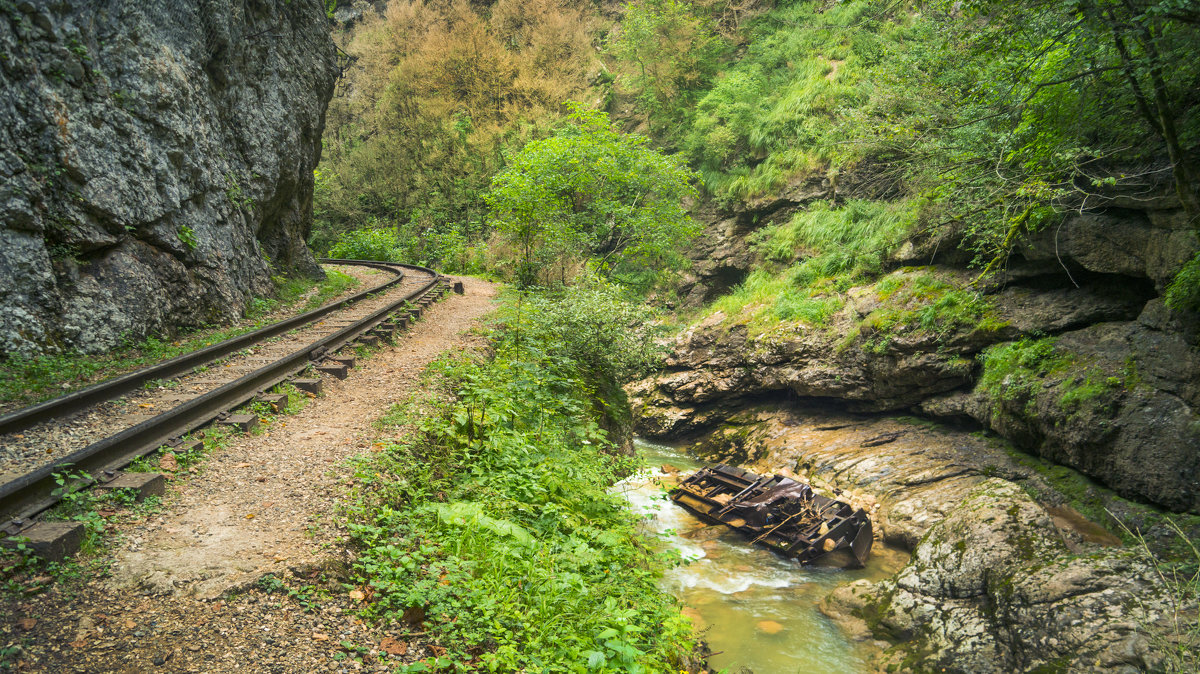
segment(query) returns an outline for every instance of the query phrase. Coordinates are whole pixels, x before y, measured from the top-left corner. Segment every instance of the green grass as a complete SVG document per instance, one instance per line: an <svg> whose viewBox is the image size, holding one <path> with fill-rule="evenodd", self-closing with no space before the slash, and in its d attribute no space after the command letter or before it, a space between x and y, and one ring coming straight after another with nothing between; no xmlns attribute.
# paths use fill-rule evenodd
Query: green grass
<svg viewBox="0 0 1200 674"><path fill-rule="evenodd" d="M70 353L23 358L10 358L0 365L0 403L22 406L32 404L147 366L218 343L266 326L265 315L285 308L300 313L316 308L331 298L357 286L360 282L345 274L330 270L323 282L300 279L276 279L278 297L272 299L256 298L247 303L246 321L234 327L205 331L172 339L151 336L139 344L131 344L99 356ZM317 291L298 307L300 298L315 287Z"/></svg>
<svg viewBox="0 0 1200 674"><path fill-rule="evenodd" d="M1200 253L1197 253L1192 259L1185 263L1169 285L1165 294L1165 299L1168 306L1179 312L1191 311L1193 312L1200 311Z"/></svg>
<svg viewBox="0 0 1200 674"><path fill-rule="evenodd" d="M997 317L992 307L980 294L963 288L930 272L917 269L889 275L875 284L874 289L881 306L863 318L847 339L845 346L860 338L865 349L882 351L901 333L931 335L940 341L960 332L982 331L995 332L1006 326L1006 322Z"/></svg>
<svg viewBox="0 0 1200 674"><path fill-rule="evenodd" d="M763 270L754 270L734 292L717 299L709 308L708 313L723 312L728 323L745 322L753 334L766 333L782 324L824 327L845 304L831 278L828 283L800 286L792 280L791 275L779 276Z"/></svg>
<svg viewBox="0 0 1200 674"><path fill-rule="evenodd" d="M799 261L800 270L797 282L832 276L855 276L880 272L888 255L911 233L916 223L916 208L913 202L882 202L853 199L833 208L825 202L818 202L794 215L789 222L765 227L754 234L750 241L756 252L768 261L781 264Z"/></svg>
<svg viewBox="0 0 1200 674"><path fill-rule="evenodd" d="M751 241L755 251L765 262L751 273L743 284L711 305L710 312L723 311L729 321L746 321L755 332L766 332L779 322L823 328L844 305L843 293L855 283L880 272L889 253L911 230L916 223L913 205L904 202L892 204L852 199L838 208L819 203L795 215L789 222L766 227L756 232Z"/></svg>
<svg viewBox="0 0 1200 674"><path fill-rule="evenodd" d="M881 22L870 15L880 9L865 1L850 1L819 8L813 3L797 3L778 7L751 23L746 32L747 49L722 72L696 105L691 119L676 131L680 145L700 171L707 190L721 200L748 199L775 193L795 179L825 175L830 168L848 167L868 153L867 147L845 143L847 126L855 122L857 111L871 104L883 82L876 68L885 49L901 45L911 32L911 20L901 11ZM881 110L899 127L898 110Z"/></svg>
<svg viewBox="0 0 1200 674"><path fill-rule="evenodd" d="M634 467L633 460L616 452L596 420L598 386L584 357L591 344L568 349L537 327L537 316L549 311L574 321L577 311L561 307L570 297L551 302L524 302L520 324L493 333L494 356L485 360L460 355L431 365L430 394L397 407L380 421L379 451L362 459L356 470L357 489L345 506L346 525L359 549L355 569L372 597L367 616L383 621L407 622L413 630L428 631L447 652L400 671L577 671L642 672L678 671L677 660L691 650L690 629L673 599L656 586L667 563L637 533L637 519L608 487Z"/></svg>

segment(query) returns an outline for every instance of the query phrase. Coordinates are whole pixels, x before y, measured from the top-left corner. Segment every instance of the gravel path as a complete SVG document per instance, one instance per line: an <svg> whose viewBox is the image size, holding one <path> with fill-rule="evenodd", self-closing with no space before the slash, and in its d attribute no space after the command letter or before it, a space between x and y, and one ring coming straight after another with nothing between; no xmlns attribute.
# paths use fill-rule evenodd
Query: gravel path
<svg viewBox="0 0 1200 674"><path fill-rule="evenodd" d="M298 328L246 349L204 368L78 412L68 419L39 424L14 434L0 434L0 482L9 480L66 456L92 443L148 420L183 403L237 379L363 317L429 281L428 275L413 272L387 292L362 300L315 323ZM332 267L348 274L351 270L363 283L355 292L380 284L394 277L381 271L349 266ZM288 318L295 313L285 313L274 318L273 323Z"/></svg>
<svg viewBox="0 0 1200 674"><path fill-rule="evenodd" d="M118 524L109 573L85 582L73 597L58 589L4 605L0 639L23 647L21 672L249 672L386 671L385 659L409 661L434 654L435 649L401 626L368 627L351 614L363 595L337 582L346 573L347 553L328 524L334 505L351 483L347 459L369 450L375 432L370 423L411 391L425 366L443 352L467 350L480 338L467 333L493 307L497 286L465 277L466 294L438 302L398 343L359 363L346 381L327 379L325 393L294 416L282 417L262 435L243 437L208 458L199 474L173 479L160 516ZM260 580L267 573L284 579L299 596L269 591ZM351 642L362 647L364 664L345 659Z"/></svg>

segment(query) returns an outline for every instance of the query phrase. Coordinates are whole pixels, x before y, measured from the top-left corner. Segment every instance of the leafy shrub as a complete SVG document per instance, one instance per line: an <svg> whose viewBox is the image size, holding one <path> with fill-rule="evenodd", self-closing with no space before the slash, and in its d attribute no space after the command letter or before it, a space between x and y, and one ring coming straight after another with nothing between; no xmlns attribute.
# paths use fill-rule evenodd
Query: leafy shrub
<svg viewBox="0 0 1200 674"><path fill-rule="evenodd" d="M525 285L568 280L566 271L584 260L606 275L628 270L657 269L679 259L679 248L698 231L681 202L695 193L689 182L692 175L677 157L665 155L648 146L646 137L622 134L611 126L605 113L586 109L574 102L569 120L553 137L527 144L504 171L495 177L487 197L490 223L518 249L517 280Z"/></svg>
<svg viewBox="0 0 1200 674"><path fill-rule="evenodd" d="M355 259L381 261L399 261L404 257L397 241L394 230L382 229L362 229L345 232L331 248L329 254L330 258L345 259Z"/></svg>
<svg viewBox="0 0 1200 674"><path fill-rule="evenodd" d="M654 315L648 306L631 298L621 287L595 274L582 276L571 286L533 293L526 297L521 315L510 315L513 335L523 335L546 350L551 357L566 359L594 373L604 373L620 381L645 373L657 363L662 349L656 339L662 331L653 323Z"/></svg>
<svg viewBox="0 0 1200 674"><path fill-rule="evenodd" d="M609 50L626 68L620 81L625 88L633 92L644 109L651 113L651 119L655 120L684 107L701 88L706 85L718 66L717 58L725 47L712 21L702 14L695 12L692 4L678 0L635 0L627 4L617 37L609 43Z"/></svg>
<svg viewBox="0 0 1200 674"><path fill-rule="evenodd" d="M615 451L594 417L596 388L593 368L622 364L620 333L601 326L616 301L612 288L598 283L544 297L534 295L509 308L505 324L492 334L495 355L486 360L462 357L440 361L431 368L443 396L416 400L393 411L385 421L409 429L359 466L360 495L347 509L349 531L362 549L355 567L373 591L370 613L383 619L421 621L448 652L428 665L463 670L642 672L677 671L677 663L691 648L689 629L674 600L656 586L668 560L649 551L636 529L637 519L608 487L632 468L631 460Z"/></svg>
<svg viewBox="0 0 1200 674"><path fill-rule="evenodd" d="M1165 296L1166 305L1177 311L1200 311L1200 252L1194 257L1188 261L1176 275L1168 287Z"/></svg>

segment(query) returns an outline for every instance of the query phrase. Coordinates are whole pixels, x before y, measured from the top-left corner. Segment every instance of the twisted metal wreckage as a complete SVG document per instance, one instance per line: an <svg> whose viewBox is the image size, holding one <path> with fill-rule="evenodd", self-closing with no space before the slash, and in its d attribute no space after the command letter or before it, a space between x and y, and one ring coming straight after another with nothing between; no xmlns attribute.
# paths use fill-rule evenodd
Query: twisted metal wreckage
<svg viewBox="0 0 1200 674"><path fill-rule="evenodd" d="M699 470L682 481L671 493L670 499L706 520L723 524L753 538L752 542L764 545L803 564L855 568L864 566L870 555L873 534L871 522L866 513L847 504L815 493L810 486L779 475L768 477L723 464Z"/></svg>

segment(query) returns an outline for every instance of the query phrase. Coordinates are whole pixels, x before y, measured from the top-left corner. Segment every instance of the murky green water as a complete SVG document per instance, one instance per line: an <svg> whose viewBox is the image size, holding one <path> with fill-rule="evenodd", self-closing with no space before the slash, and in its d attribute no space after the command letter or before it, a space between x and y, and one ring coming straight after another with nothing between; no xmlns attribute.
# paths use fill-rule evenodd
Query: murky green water
<svg viewBox="0 0 1200 674"><path fill-rule="evenodd" d="M671 447L639 441L635 445L651 469L618 485L637 510L651 515L646 526L690 562L675 568L664 579L664 587L690 607L689 614L716 655L709 660L711 666L736 672L745 667L757 674L828 673L850 674L867 671L864 652L842 636L837 629L815 606L836 585L862 578L877 580L895 571L895 557L874 555L868 568L853 571L807 568L754 545L722 525L710 526L666 499L663 483L672 479L659 468L666 463L687 474L701 464Z"/></svg>

